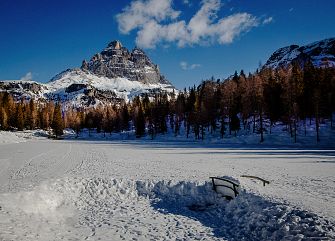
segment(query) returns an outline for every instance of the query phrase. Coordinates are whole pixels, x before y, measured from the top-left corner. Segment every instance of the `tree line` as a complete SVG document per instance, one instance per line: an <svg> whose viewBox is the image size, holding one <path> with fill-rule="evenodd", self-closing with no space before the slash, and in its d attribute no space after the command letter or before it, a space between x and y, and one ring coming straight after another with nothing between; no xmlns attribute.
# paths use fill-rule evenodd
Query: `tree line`
<svg viewBox="0 0 335 241"><path fill-rule="evenodd" d="M320 141L319 130L320 119L329 119L333 126L333 114L335 110L335 68L315 68L312 63L308 62L303 66L296 64L276 70L263 68L252 74L247 75L242 71L224 80L212 78L204 81L198 86L194 86L177 93L158 93L153 96L146 95L134 98L132 102L126 103L103 105L99 105L95 108L72 108L62 109L60 104L52 102L36 103L32 100L15 102L12 96L6 93L0 93L0 125L3 130L16 129L20 130L37 128L52 129L56 137L61 135L65 127L74 129L78 134L84 128L91 130L96 129L97 132L110 133L134 130L137 138L149 134L153 139L158 134L166 134L169 128L175 135L179 135L183 126L187 138L192 134L197 139L206 139L206 133L219 133L223 139L225 134L234 135L242 128L260 134L260 142L264 142L264 131L270 132L274 123L280 122L286 125L289 132L296 143L297 139L298 123L302 121L306 135L306 122L315 120L316 140ZM267 130L264 124L265 120L271 122Z"/></svg>
<svg viewBox="0 0 335 241"><path fill-rule="evenodd" d="M27 102L24 98L19 101L15 101L12 95L6 92L2 92L0 95L0 126L1 130L14 130L16 129L20 131L27 129L32 130L38 128L48 130L49 128L56 137L63 135L64 123L63 116L60 103L48 102L36 103L32 98Z"/></svg>

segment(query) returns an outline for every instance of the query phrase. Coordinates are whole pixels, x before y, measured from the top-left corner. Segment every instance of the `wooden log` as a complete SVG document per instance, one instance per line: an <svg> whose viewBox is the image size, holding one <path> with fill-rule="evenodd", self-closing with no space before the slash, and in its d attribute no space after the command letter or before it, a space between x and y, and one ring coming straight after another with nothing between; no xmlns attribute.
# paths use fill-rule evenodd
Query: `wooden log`
<svg viewBox="0 0 335 241"><path fill-rule="evenodd" d="M270 184L270 182L262 178L255 176L247 175L243 175L240 177L252 178L250 179L255 179L259 180L263 182L263 186L265 186L265 184Z"/></svg>

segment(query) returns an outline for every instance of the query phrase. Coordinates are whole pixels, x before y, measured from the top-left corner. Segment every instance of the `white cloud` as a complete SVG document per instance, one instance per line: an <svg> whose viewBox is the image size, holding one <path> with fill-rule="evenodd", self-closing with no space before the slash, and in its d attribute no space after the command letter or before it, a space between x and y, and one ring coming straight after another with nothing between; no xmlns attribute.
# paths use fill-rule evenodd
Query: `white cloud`
<svg viewBox="0 0 335 241"><path fill-rule="evenodd" d="M158 43L175 43L180 47L189 45L214 43L225 44L233 42L235 38L257 26L260 25L260 20L256 17L248 13L236 13L219 19L217 15L222 6L221 0L202 0L200 9L195 14L188 22L184 20L177 20L181 13L172 8L173 0L134 0L130 5L123 9L122 13L117 15L117 19L120 32L126 34L134 30L137 30L136 44L140 47L145 48L155 48Z"/></svg>
<svg viewBox="0 0 335 241"><path fill-rule="evenodd" d="M184 70L191 70L201 67L201 64L190 64L190 65L185 61L181 61L180 63L180 67Z"/></svg>
<svg viewBox="0 0 335 241"><path fill-rule="evenodd" d="M20 78L22 79L19 80L23 81L27 81L32 80L33 76L31 72L27 72L29 73L26 73L26 75Z"/></svg>
<svg viewBox="0 0 335 241"><path fill-rule="evenodd" d="M191 6L191 4L190 0L183 0L183 4L190 6Z"/></svg>
<svg viewBox="0 0 335 241"><path fill-rule="evenodd" d="M172 0L133 0L131 4L124 9L122 13L121 13L116 16L119 26L119 30L123 33L128 33L133 30L137 28L141 28L145 25L152 20L158 22L169 19L175 19L179 16L180 12L176 11L172 8Z"/></svg>
<svg viewBox="0 0 335 241"><path fill-rule="evenodd" d="M191 66L190 64L190 69L193 70L193 69L201 67L201 65L199 64L192 64Z"/></svg>
<svg viewBox="0 0 335 241"><path fill-rule="evenodd" d="M263 20L263 24L267 24L272 22L273 21L273 17L269 17Z"/></svg>

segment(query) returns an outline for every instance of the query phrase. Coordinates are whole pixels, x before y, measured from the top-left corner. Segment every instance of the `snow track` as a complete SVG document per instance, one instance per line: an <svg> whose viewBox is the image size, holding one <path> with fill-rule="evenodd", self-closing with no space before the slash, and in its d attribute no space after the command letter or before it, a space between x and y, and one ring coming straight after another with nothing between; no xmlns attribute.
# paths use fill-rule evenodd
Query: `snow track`
<svg viewBox="0 0 335 241"><path fill-rule="evenodd" d="M206 148L190 143L128 142L121 143L98 141L72 141L30 140L23 143L0 145L0 240L174 240L335 240L335 211L333 205L335 201L334 189L335 185L335 150L308 150L244 149L210 144ZM237 198L229 202L219 197L212 191L209 176L221 176L228 175L240 180L243 191ZM260 176L270 181L270 184L264 187L256 181L241 177L245 174Z"/></svg>

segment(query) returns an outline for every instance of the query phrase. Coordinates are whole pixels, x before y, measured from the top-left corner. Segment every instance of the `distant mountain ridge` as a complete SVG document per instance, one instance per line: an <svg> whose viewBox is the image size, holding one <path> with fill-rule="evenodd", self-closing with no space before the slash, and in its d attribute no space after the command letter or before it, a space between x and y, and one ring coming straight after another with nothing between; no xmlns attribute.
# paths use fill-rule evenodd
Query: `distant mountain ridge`
<svg viewBox="0 0 335 241"><path fill-rule="evenodd" d="M131 99L135 96L147 93L151 95L155 93L162 92L170 93L176 90L171 83L161 74L157 65L153 63L143 50L136 47L131 51L122 46L121 42L116 40L111 42L102 52L94 55L89 62L84 60L80 68L68 69L58 74L45 84L32 81L0 81L0 91L7 91L19 99L23 97L27 99L31 98L61 101L72 106L90 106L102 103L127 101Z"/></svg>
<svg viewBox="0 0 335 241"><path fill-rule="evenodd" d="M285 67L294 62L295 62L302 66L309 61L316 67L328 67L335 68L335 38L329 38L320 41L314 42L310 44L304 46L292 45L285 47L279 49L274 52L267 61L264 67L271 68Z"/></svg>

